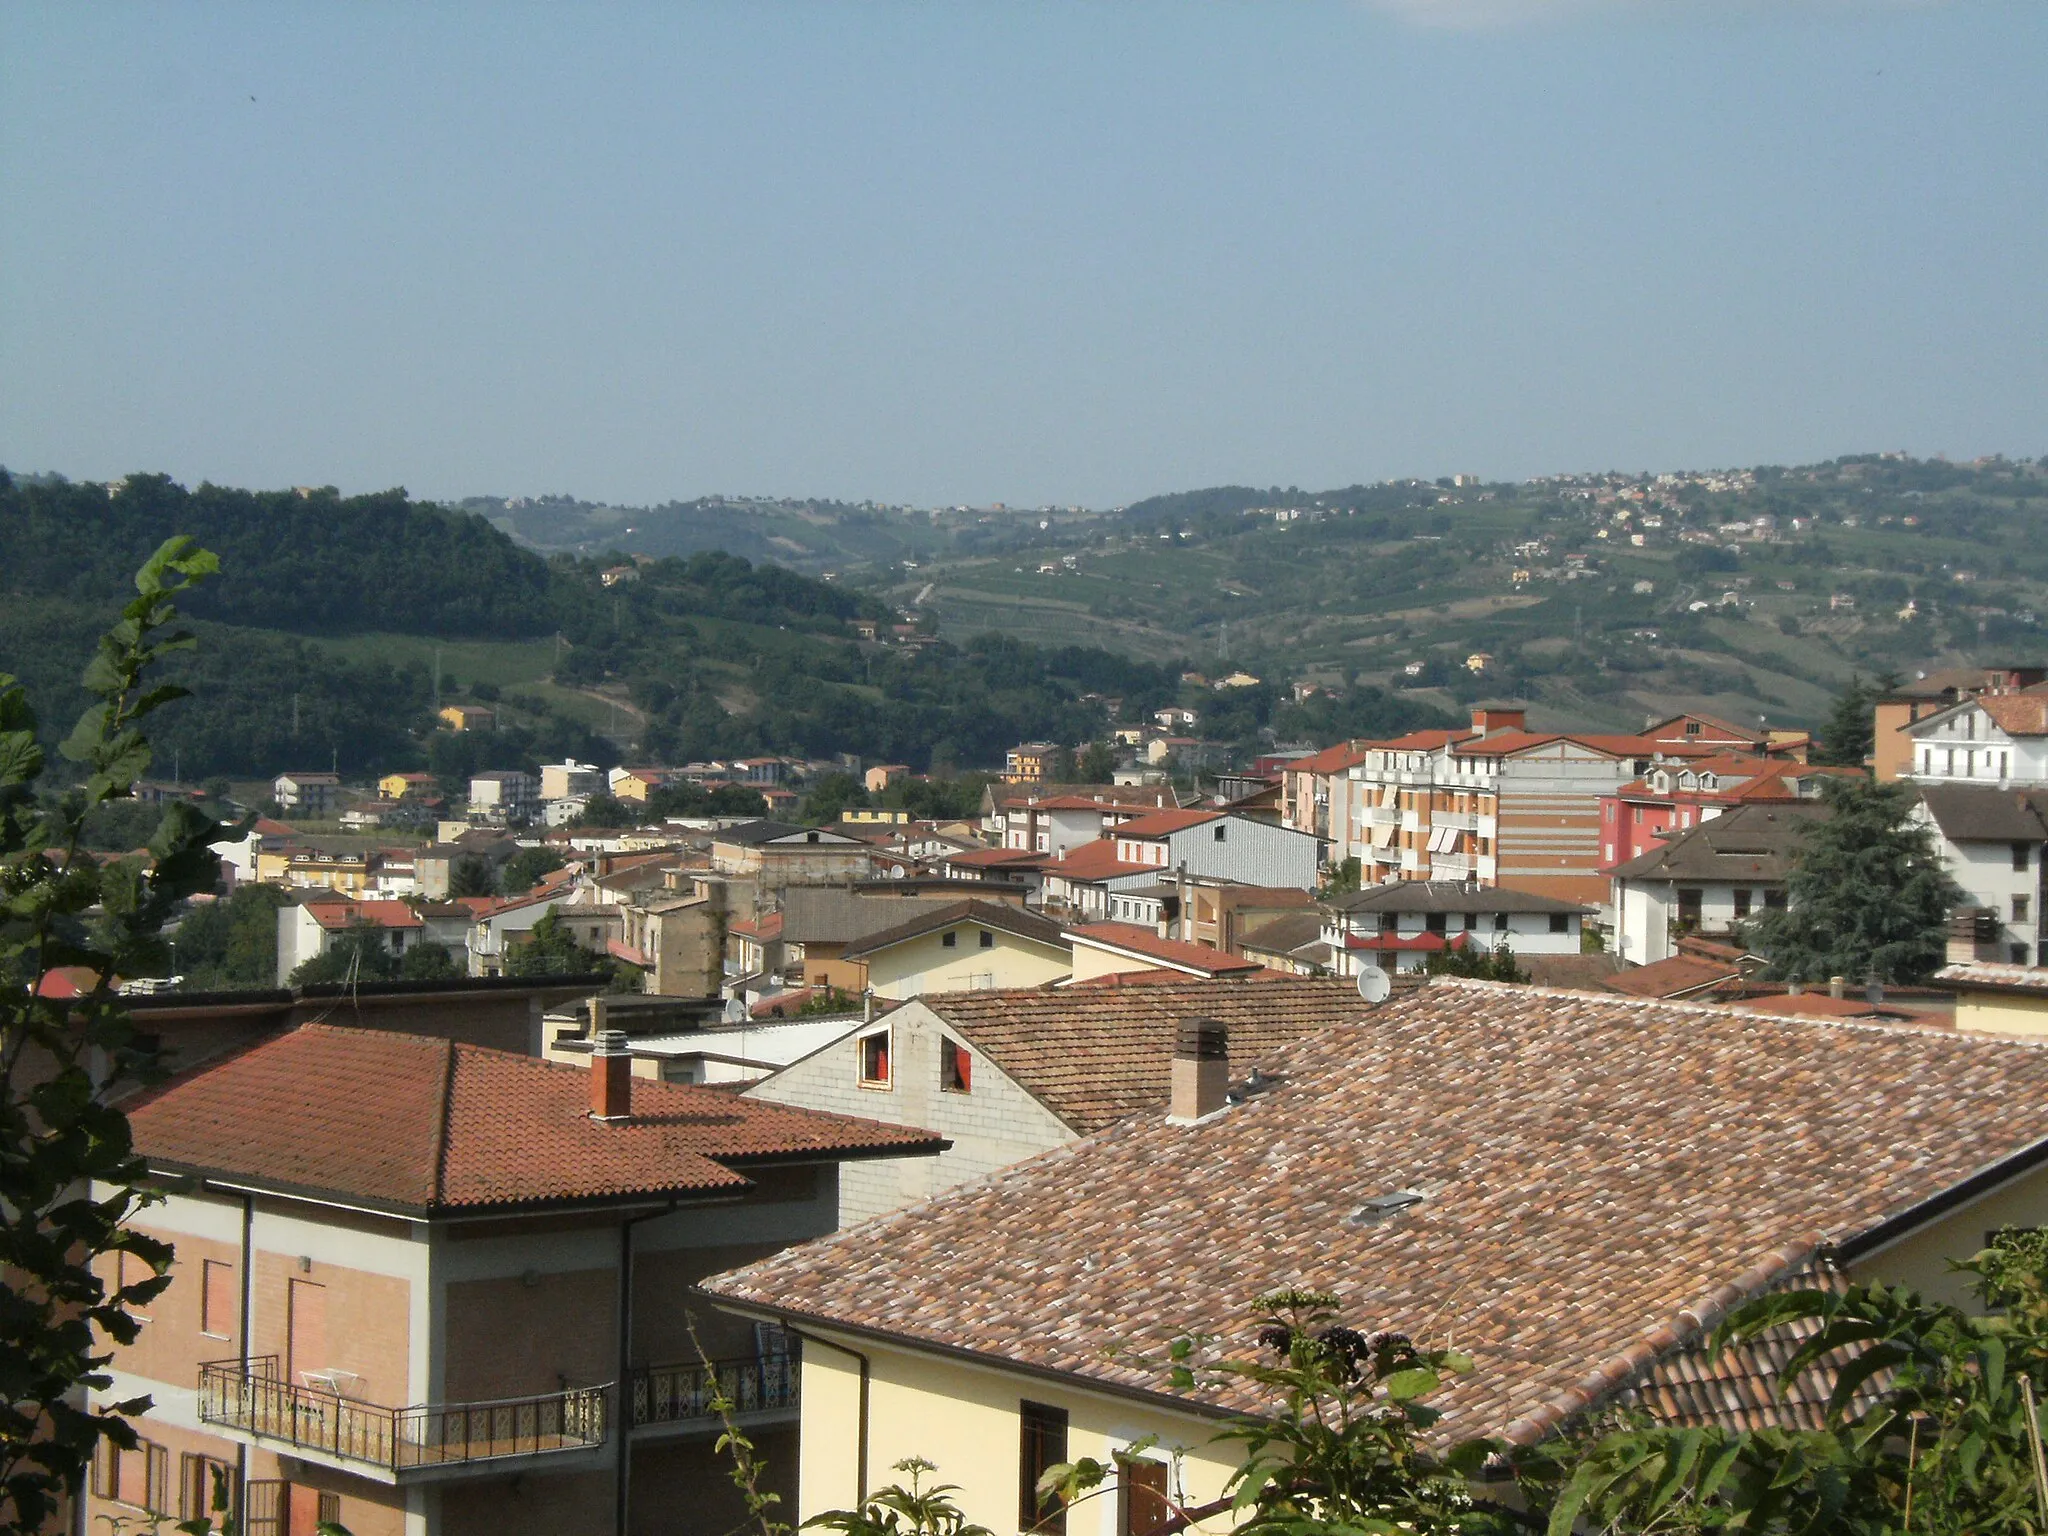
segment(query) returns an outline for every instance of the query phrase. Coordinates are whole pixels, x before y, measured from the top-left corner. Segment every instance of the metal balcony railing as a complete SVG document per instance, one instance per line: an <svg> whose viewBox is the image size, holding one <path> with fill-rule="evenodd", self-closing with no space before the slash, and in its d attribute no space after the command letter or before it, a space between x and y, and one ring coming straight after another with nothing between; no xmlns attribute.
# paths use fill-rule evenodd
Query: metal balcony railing
<svg viewBox="0 0 2048 1536"><path fill-rule="evenodd" d="M320 1388L296 1384L282 1376L277 1355L202 1364L198 1412L203 1422L393 1472L599 1447L606 1440L608 1385L498 1401L389 1407L357 1401Z"/></svg>
<svg viewBox="0 0 2048 1536"><path fill-rule="evenodd" d="M717 1361L653 1366L634 1371L630 1383L631 1423L636 1427L716 1419L713 1397L722 1393L735 1415L771 1410L795 1409L799 1403L800 1363L794 1355L778 1354Z"/></svg>

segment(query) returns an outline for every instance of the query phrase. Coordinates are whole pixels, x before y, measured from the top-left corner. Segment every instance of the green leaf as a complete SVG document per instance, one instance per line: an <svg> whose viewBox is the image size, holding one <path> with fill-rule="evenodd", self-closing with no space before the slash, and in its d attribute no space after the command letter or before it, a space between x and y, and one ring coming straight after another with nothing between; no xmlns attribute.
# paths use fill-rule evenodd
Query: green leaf
<svg viewBox="0 0 2048 1536"><path fill-rule="evenodd" d="M1438 1389L1440 1378L1437 1372L1426 1367L1414 1367L1395 1372L1386 1377L1382 1385L1388 1396L1396 1402L1406 1402Z"/></svg>

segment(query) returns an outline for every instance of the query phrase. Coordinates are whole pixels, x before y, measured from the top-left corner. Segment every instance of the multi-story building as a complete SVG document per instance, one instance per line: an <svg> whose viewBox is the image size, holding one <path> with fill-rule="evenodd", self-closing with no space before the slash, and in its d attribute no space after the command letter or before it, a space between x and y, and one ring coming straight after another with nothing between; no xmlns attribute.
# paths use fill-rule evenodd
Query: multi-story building
<svg viewBox="0 0 2048 1536"><path fill-rule="evenodd" d="M1968 895L1973 916L1987 917L1995 935L1990 941L1998 961L2026 966L2041 957L2042 908L2048 889L2044 884L2044 854L2048 854L2048 790L2001 790L1987 785L1931 784L1923 788L1915 816L1934 830L1946 869Z"/></svg>
<svg viewBox="0 0 2048 1536"><path fill-rule="evenodd" d="M316 819L330 814L335 808L339 792L340 778L334 773L290 772L278 776L273 782L273 797L280 808L287 814L306 819Z"/></svg>
<svg viewBox="0 0 2048 1536"><path fill-rule="evenodd" d="M2048 786L2048 683L2013 692L1985 692L1929 714L1898 731L1911 743L1910 767L1900 774L1918 783L1972 784L2000 788Z"/></svg>
<svg viewBox="0 0 2048 1536"><path fill-rule="evenodd" d="M1788 878L1803 830L1826 812L1826 805L1809 799L1739 806L1674 836L1611 871L1616 953L1634 966L1659 962L1678 952L1678 940L1685 935L1729 936L1749 918L1786 906Z"/></svg>
<svg viewBox="0 0 2048 1536"><path fill-rule="evenodd" d="M1054 777L1053 765L1059 749L1056 744L1044 742L1022 743L1006 752L1004 779L1012 783L1042 783L1051 781Z"/></svg>
<svg viewBox="0 0 2048 1536"><path fill-rule="evenodd" d="M552 801L577 796L587 797L604 791L607 786L605 771L596 765L578 763L571 758L556 764L543 764L540 769L538 794L542 801Z"/></svg>
<svg viewBox="0 0 2048 1536"><path fill-rule="evenodd" d="M1297 758L1280 765L1282 823L1301 831L1311 833L1336 849L1353 847L1357 841L1347 817L1352 803L1345 791L1348 771L1364 759L1361 743L1344 742L1307 756Z"/></svg>
<svg viewBox="0 0 2048 1536"><path fill-rule="evenodd" d="M534 776L521 770L495 770L473 775L469 781L469 809L471 815L495 822L516 822L525 820L537 809L539 801L538 783Z"/></svg>
<svg viewBox="0 0 2048 1536"><path fill-rule="evenodd" d="M1586 908L1575 902L1512 888L1429 881L1400 881L1373 886L1322 902L1321 942L1330 950L1329 968L1338 976L1356 976L1366 964L1389 972L1422 969L1430 956L1456 947L1489 952L1506 945L1516 957L1579 955Z"/></svg>
<svg viewBox="0 0 2048 1536"><path fill-rule="evenodd" d="M360 1536L670 1531L681 1508L716 1530L740 1521L708 1401L714 1371L791 1500L797 1382L793 1340L682 1303L693 1281L838 1226L840 1165L854 1159L938 1153L933 1134L632 1077L622 1034L600 1034L588 1069L422 1036L312 1024L174 1081L130 1109L136 1147L161 1198L136 1224L177 1249L170 1286L151 1301L136 1342L116 1348L103 1403L148 1396L135 1451L103 1451L84 1512L89 1525L207 1516L215 1476L230 1484L238 1529L261 1536L309 1536L318 1521L338 1521Z"/></svg>
<svg viewBox="0 0 2048 1536"><path fill-rule="evenodd" d="M1912 775L1915 764L1915 744L1906 729L1925 718L1984 694L2009 693L2036 686L2048 679L2048 668L2002 666L1987 668L1947 669L1924 673L1879 697L1874 706L1872 768L1878 780L1888 782Z"/></svg>
<svg viewBox="0 0 2048 1536"><path fill-rule="evenodd" d="M1641 777L1601 801L1601 855L1603 868L1610 870L1659 846L1669 834L1684 831L1740 805L1815 798L1823 777L1860 775L1855 769L1810 767L1802 763L1731 753L1700 759L1658 763Z"/></svg>

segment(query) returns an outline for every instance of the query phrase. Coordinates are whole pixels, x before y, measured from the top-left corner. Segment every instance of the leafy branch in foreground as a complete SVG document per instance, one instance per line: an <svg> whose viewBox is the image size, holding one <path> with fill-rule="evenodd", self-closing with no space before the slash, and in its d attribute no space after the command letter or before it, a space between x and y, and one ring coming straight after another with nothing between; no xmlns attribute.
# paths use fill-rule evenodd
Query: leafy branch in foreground
<svg viewBox="0 0 2048 1536"><path fill-rule="evenodd" d="M959 1485L938 1483L927 1489L922 1484L923 1475L937 1470L934 1464L916 1456L895 1463L893 1470L909 1475L908 1487L898 1482L879 1489L857 1510L830 1510L805 1522L803 1529L818 1528L840 1532L842 1536L995 1536L988 1528L968 1522L952 1498Z"/></svg>
<svg viewBox="0 0 2048 1536"><path fill-rule="evenodd" d="M33 714L15 677L0 673L0 1269L9 1280L0 1290L0 1530L40 1531L78 1488L98 1444L136 1445L128 1417L150 1407L147 1397L91 1408L84 1393L109 1386L110 1347L135 1341L134 1313L169 1284L170 1247L127 1226L146 1200L125 1117L109 1101L109 1089L150 1080L157 1071L152 1044L136 1034L115 991L118 976L161 974L169 963L161 929L182 901L217 884L219 825L187 803L168 804L145 852L102 863L85 853L85 821L97 807L126 798L151 761L141 723L186 690L148 680L165 655L193 646L191 635L175 628L178 597L218 569L215 557L181 537L168 540L136 574L136 595L102 639L82 681L94 698L60 750L87 773L82 792L45 806L36 795L46 767ZM100 1272L116 1253L136 1262L138 1277L111 1286ZM81 980L79 995L62 996L48 983L61 971Z"/></svg>

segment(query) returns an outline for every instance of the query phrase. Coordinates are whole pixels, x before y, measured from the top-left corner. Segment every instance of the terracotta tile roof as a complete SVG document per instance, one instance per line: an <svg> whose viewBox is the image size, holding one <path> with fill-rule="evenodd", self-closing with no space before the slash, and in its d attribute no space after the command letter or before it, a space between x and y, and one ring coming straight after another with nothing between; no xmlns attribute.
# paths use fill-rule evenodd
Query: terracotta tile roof
<svg viewBox="0 0 2048 1536"><path fill-rule="evenodd" d="M1243 951L1257 951L1263 954L1289 954L1320 939L1323 920L1319 911L1307 910L1287 914L1264 924L1241 936L1238 947Z"/></svg>
<svg viewBox="0 0 2048 1536"><path fill-rule="evenodd" d="M2048 995L2048 967L1985 962L1967 962L1948 966L1934 977L1934 982L1964 991L1986 990Z"/></svg>
<svg viewBox="0 0 2048 1536"><path fill-rule="evenodd" d="M1045 945L1065 947L1065 931L1059 923L1015 905L970 899L942 905L920 913L903 922L858 940L844 952L846 958L856 958L962 923L971 923Z"/></svg>
<svg viewBox="0 0 2048 1536"><path fill-rule="evenodd" d="M1190 969L1202 975L1217 976L1260 968L1258 963L1187 941L1160 938L1154 930L1135 924L1119 922L1103 922L1072 930L1069 937L1076 946L1119 951L1142 957L1170 967Z"/></svg>
<svg viewBox="0 0 2048 1536"><path fill-rule="evenodd" d="M1682 998L1741 980L1741 970L1736 964L1711 961L1680 953L1649 964L1627 968L1605 981L1607 989L1637 997L1661 999Z"/></svg>
<svg viewBox="0 0 2048 1536"><path fill-rule="evenodd" d="M1435 729L1414 731L1392 739L1365 743L1365 750L1394 750L1401 751L1434 750L1449 744L1476 738L1477 733L1466 727Z"/></svg>
<svg viewBox="0 0 2048 1536"><path fill-rule="evenodd" d="M1214 821L1226 813L1216 810L1201 810L1190 809L1162 811L1125 821L1113 830L1116 838L1142 838L1159 837Z"/></svg>
<svg viewBox="0 0 2048 1536"><path fill-rule="evenodd" d="M1179 1020L1196 1014L1217 1019L1229 1025L1233 1076L1246 1076L1254 1066L1272 1063L1281 1049L1304 1035L1356 1020L1365 1010L1351 982L1261 973L1272 981L1161 977L1158 985L946 993L918 1000L1076 1131L1088 1134L1130 1114L1165 1103L1173 1043Z"/></svg>
<svg viewBox="0 0 2048 1536"><path fill-rule="evenodd" d="M2048 693L2034 687L2019 693L1982 695L1974 701L2003 731L2012 736L2048 736Z"/></svg>
<svg viewBox="0 0 2048 1536"><path fill-rule="evenodd" d="M1821 1018L1878 1020L1890 1022L1908 1022L1917 1017L1905 1010L1871 1003L1861 993L1837 998L1825 992L1817 993L1808 991L1796 994L1781 992L1743 998L1733 1004L1748 1010L1777 1014Z"/></svg>
<svg viewBox="0 0 2048 1536"><path fill-rule="evenodd" d="M1283 774L1303 773L1320 774L1339 772L1364 760L1365 752L1352 742L1342 742L1307 756L1287 762L1280 767Z"/></svg>
<svg viewBox="0 0 2048 1536"><path fill-rule="evenodd" d="M2039 1157L2048 1128L2048 1046L2016 1040L1804 1019L1439 978L1346 1025L1311 1032L1265 1065L1276 1085L1193 1127L1142 1114L978 1184L706 1282L722 1298L1131 1390L1164 1392L1164 1373L1106 1349L1154 1350L1189 1329L1241 1338L1247 1300L1282 1284L1331 1289L1355 1326L1454 1336L1479 1366L1438 1398L1448 1436L1497 1431L1526 1444L1643 1375L1660 1358L1692 1343L1732 1305L1811 1262L1819 1247L1866 1235L1991 1165ZM1414 1191L1422 1201L1384 1220L1363 1212L1367 1195ZM1227 1385L1196 1399L1209 1407L1261 1408L1263 1400Z"/></svg>
<svg viewBox="0 0 2048 1536"><path fill-rule="evenodd" d="M632 1086L634 1118L620 1125L590 1120L588 1069L427 1037L308 1024L148 1093L129 1112L136 1149L155 1168L191 1171L418 1216L453 1215L480 1209L612 1201L635 1196L746 1188L745 1165L794 1155L852 1156L939 1150L941 1140L921 1131L733 1098L698 1088L636 1079Z"/></svg>
<svg viewBox="0 0 2048 1536"><path fill-rule="evenodd" d="M1598 991L1604 990L1623 971L1623 963L1618 956L1608 953L1541 955L1517 955L1516 965L1529 975L1535 985L1560 989Z"/></svg>
<svg viewBox="0 0 2048 1536"><path fill-rule="evenodd" d="M1114 840L1104 838L1077 847L1064 856L1045 864L1042 870L1046 875L1081 881L1115 878L1119 876L1149 872L1158 873L1164 867L1120 860Z"/></svg>
<svg viewBox="0 0 2048 1536"><path fill-rule="evenodd" d="M961 853L940 855L941 861L952 866L979 868L1034 865L1045 860L1045 855L1022 849L984 848Z"/></svg>

